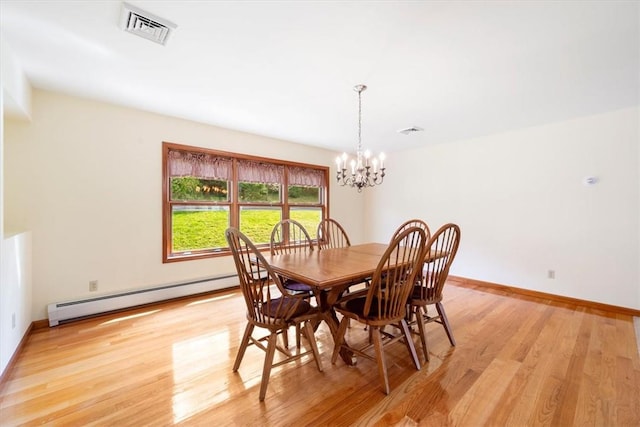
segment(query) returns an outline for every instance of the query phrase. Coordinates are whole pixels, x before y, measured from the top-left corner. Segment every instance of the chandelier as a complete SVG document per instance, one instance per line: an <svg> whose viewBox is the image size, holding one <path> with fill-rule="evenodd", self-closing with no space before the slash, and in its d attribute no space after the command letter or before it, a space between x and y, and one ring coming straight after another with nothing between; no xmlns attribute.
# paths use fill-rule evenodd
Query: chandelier
<svg viewBox="0 0 640 427"><path fill-rule="evenodd" d="M361 138L361 93L368 88L363 84L354 86L354 90L358 93L358 142L356 154L356 158L350 160L349 164L350 168L350 174L347 170L347 165L348 157L346 153L336 158L337 172L337 181L340 186L348 186L356 188L360 193L364 187L371 187L381 184L385 175L384 161L385 157L384 153L380 153L379 157L373 159L369 150L363 152Z"/></svg>

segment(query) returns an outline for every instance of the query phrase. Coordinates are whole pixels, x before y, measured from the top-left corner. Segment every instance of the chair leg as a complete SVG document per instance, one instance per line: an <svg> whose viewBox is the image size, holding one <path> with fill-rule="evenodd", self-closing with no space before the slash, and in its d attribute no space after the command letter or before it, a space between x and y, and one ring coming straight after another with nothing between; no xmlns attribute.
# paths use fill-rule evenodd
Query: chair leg
<svg viewBox="0 0 640 427"><path fill-rule="evenodd" d="M287 349L289 348L288 335L288 327L284 329L283 329L281 333L283 341L283 345L285 349Z"/></svg>
<svg viewBox="0 0 640 427"><path fill-rule="evenodd" d="M369 327L372 331L374 345L380 378L383 384L384 392L388 395L390 391L386 364L380 331L378 327Z"/></svg>
<svg viewBox="0 0 640 427"><path fill-rule="evenodd" d="M417 325L419 319L418 318L418 306L416 305L410 305L407 309L409 314L407 318L407 325L409 325L409 330L413 332L413 325L414 321Z"/></svg>
<svg viewBox="0 0 640 427"><path fill-rule="evenodd" d="M415 315L416 315L416 321L418 325L419 333L421 339L422 347L425 357L426 362L429 362L429 354L427 344L427 340L425 328L424 323L424 317L425 315L423 307L417 307Z"/></svg>
<svg viewBox="0 0 640 427"><path fill-rule="evenodd" d="M245 330L235 361L233 368L233 372L236 372L239 368L244 355L250 341L250 338L254 328L254 324L248 323Z"/></svg>
<svg viewBox="0 0 640 427"><path fill-rule="evenodd" d="M414 364L417 370L420 370L421 368L410 330L405 319L400 320L400 328L404 335L406 344L409 352L414 362Z"/></svg>
<svg viewBox="0 0 640 427"><path fill-rule="evenodd" d="M456 344L455 340L453 336L451 327L448 321L448 319L445 313L444 307L441 302L437 302L439 303L436 303L436 308L440 317L441 317L442 323L452 346L455 346Z"/></svg>
<svg viewBox="0 0 640 427"><path fill-rule="evenodd" d="M338 330L335 337L334 349L331 360L331 363L334 364L336 363L341 347L344 341L344 335L346 334L346 330L349 323L349 319L344 316L340 322Z"/></svg>
<svg viewBox="0 0 640 427"><path fill-rule="evenodd" d="M307 339L310 344L318 370L322 373L323 369L322 362L320 357L319 352L315 338L313 327L310 321L306 321L303 328L306 334Z"/></svg>
<svg viewBox="0 0 640 427"><path fill-rule="evenodd" d="M259 398L260 402L264 400L269 381L270 373L272 366L277 343L277 332L272 332L268 339L268 343L264 363L261 384Z"/></svg>

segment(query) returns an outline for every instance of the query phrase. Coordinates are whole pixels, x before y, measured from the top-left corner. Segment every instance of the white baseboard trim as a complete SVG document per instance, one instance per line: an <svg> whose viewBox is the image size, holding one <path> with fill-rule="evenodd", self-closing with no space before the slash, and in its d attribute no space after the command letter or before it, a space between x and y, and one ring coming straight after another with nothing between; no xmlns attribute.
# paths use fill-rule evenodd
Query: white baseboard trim
<svg viewBox="0 0 640 427"><path fill-rule="evenodd" d="M237 286L239 282L236 274L226 274L217 276L196 279L184 282L167 284L155 287L138 289L112 294L96 296L97 297L49 304L48 311L49 327L56 326L60 323L123 309L202 293Z"/></svg>

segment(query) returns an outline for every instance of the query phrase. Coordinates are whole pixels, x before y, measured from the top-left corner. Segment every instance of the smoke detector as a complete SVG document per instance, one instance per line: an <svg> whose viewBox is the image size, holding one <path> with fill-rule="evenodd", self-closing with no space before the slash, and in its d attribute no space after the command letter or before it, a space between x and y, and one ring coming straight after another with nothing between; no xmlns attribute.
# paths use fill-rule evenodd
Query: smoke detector
<svg viewBox="0 0 640 427"><path fill-rule="evenodd" d="M411 127L399 130L396 132L406 135L410 135L408 134L424 131L424 129L416 126L413 126Z"/></svg>
<svg viewBox="0 0 640 427"><path fill-rule="evenodd" d="M120 27L125 31L142 37L162 45L165 45L171 32L177 28L177 25L167 20L154 15L125 2L123 2L122 12L120 22Z"/></svg>

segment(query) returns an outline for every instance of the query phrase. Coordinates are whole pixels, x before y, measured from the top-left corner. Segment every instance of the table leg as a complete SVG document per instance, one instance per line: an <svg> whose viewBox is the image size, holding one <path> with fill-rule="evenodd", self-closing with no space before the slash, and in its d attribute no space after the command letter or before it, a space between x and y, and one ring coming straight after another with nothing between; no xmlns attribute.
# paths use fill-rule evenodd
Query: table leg
<svg viewBox="0 0 640 427"><path fill-rule="evenodd" d="M342 293L343 289L338 291L333 289L330 291L325 291L316 296L319 297L319 306L321 310L321 315L324 321L328 325L335 343L339 325L339 321L333 306L338 296ZM356 364L357 360L353 352L345 348L341 348L340 355L345 364L352 366Z"/></svg>

